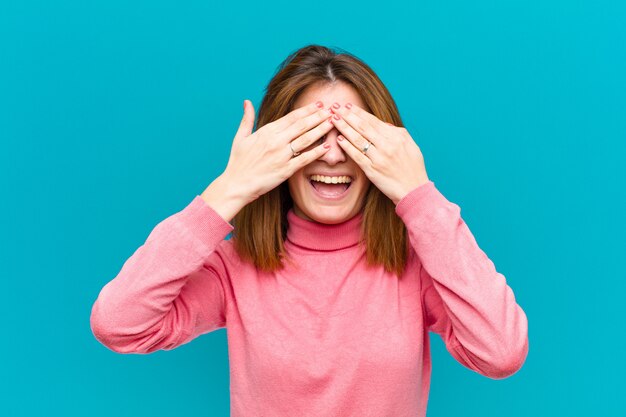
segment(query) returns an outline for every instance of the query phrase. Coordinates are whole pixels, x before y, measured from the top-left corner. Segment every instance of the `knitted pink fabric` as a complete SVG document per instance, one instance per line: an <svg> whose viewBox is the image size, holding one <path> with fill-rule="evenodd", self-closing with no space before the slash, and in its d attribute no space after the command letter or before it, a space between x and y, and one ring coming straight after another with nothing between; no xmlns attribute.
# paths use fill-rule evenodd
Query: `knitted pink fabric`
<svg viewBox="0 0 626 417"><path fill-rule="evenodd" d="M124 265L118 275L103 287L91 311L91 328L98 341L115 352L146 354L160 349L171 350L215 329L227 328L230 369L231 417L267 416L367 416L420 417L426 414L431 372L429 330L440 335L451 355L465 367L493 379L505 378L520 369L528 353L528 320L503 276L483 252L460 215L460 206L448 201L431 181L410 191L396 206L396 212L407 226L412 251L404 274L399 278L384 271L383 267L367 267L360 237L361 214L341 224L325 225L298 218L291 210L288 214L289 230L285 245L297 265L272 274L262 273L238 257L227 235L234 229L197 195L185 208L160 222Z"/></svg>

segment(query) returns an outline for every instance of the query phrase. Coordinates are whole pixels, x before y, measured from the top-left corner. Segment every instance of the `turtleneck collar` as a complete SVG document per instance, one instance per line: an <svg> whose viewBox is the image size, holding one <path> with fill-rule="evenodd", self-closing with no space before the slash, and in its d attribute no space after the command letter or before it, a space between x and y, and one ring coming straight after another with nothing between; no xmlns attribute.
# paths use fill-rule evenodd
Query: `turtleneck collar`
<svg viewBox="0 0 626 417"><path fill-rule="evenodd" d="M292 207L287 213L288 226L287 235L287 241L297 246L304 248L313 250L328 251L341 249L356 245L361 239L361 227L363 216L362 212L357 213L354 217L341 223L335 224L325 224L301 218L295 214L294 210Z"/></svg>

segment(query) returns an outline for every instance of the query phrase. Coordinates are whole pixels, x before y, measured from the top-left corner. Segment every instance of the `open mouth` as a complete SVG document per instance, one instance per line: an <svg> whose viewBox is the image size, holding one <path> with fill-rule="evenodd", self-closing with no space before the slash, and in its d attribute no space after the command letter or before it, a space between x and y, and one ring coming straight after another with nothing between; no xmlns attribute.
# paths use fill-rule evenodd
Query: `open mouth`
<svg viewBox="0 0 626 417"><path fill-rule="evenodd" d="M353 182L333 183L327 183L310 179L309 181L313 189L317 195L323 198L328 199L338 199L342 197L346 194L352 183Z"/></svg>

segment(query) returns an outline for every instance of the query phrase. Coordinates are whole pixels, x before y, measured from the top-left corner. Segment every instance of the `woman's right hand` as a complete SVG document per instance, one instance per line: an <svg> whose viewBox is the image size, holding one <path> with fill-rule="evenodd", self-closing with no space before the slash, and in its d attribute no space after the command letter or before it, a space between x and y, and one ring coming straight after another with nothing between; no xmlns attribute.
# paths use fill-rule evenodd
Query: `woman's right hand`
<svg viewBox="0 0 626 417"><path fill-rule="evenodd" d="M234 138L228 163L226 169L205 191L202 197L228 221L233 217L239 209L281 184L299 169L319 158L329 149L323 144L311 147L313 143L330 131L334 126L329 120L332 114L321 102L311 103L294 110L282 117L259 128L256 132L252 133L255 119L255 110L250 100L244 100L244 115ZM230 203L228 209L222 200L225 192L239 200L239 205ZM300 154L294 157L289 144Z"/></svg>
<svg viewBox="0 0 626 417"><path fill-rule="evenodd" d="M328 119L333 115L321 102L311 103L294 110L282 117L261 127L252 134L255 118L255 111L251 102L245 99L243 117L234 139L229 160L223 175L234 185L246 187L246 193L252 201L276 187L289 178L296 171L322 156L328 150L323 143L308 149L314 143L333 128L333 124ZM293 156L290 144L295 152L302 152L297 156Z"/></svg>

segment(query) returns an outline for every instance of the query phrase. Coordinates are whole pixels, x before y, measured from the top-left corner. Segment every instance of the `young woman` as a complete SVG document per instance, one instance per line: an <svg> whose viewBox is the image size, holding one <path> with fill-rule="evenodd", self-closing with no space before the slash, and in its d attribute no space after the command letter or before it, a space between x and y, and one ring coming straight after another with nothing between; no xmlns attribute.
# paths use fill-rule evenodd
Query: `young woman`
<svg viewBox="0 0 626 417"><path fill-rule="evenodd" d="M482 250L460 215L460 207L446 199L427 176L422 153L403 125L392 97L375 73L354 55L311 44L289 55L269 84L259 110L256 131L253 103L244 100L244 115L234 139L227 168L183 209L160 222L125 264L117 276L103 287L92 308L91 325L96 339L115 352L147 354L161 349L171 350L217 328L226 328L231 372L231 416L425 416L431 373L429 332L439 333L452 356L467 368L493 379L505 378L520 369L528 353L528 320L503 276Z"/></svg>

